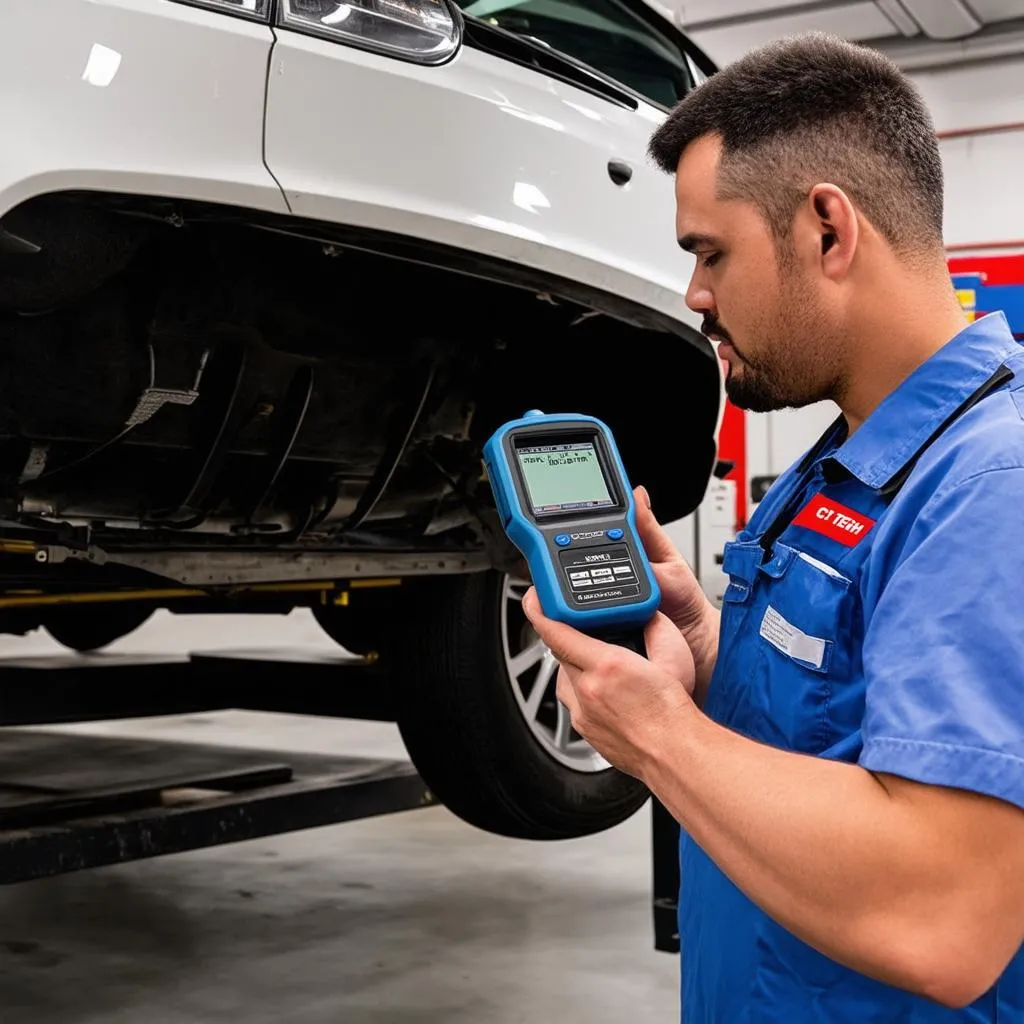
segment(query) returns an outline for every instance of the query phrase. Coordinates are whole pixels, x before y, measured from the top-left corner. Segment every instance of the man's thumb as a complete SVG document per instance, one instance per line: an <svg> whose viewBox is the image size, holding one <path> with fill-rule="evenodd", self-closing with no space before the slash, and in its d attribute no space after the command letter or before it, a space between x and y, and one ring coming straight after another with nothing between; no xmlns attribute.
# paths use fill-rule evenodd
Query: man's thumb
<svg viewBox="0 0 1024 1024"><path fill-rule="evenodd" d="M634 490L638 531L649 559L655 562L660 562L680 559L681 557L668 534L658 522L652 510L648 493L644 487L639 486Z"/></svg>
<svg viewBox="0 0 1024 1024"><path fill-rule="evenodd" d="M599 641L563 623L549 619L544 613L535 588L531 586L523 597L522 605L523 611L530 621L539 637L550 649L556 660L582 670L592 665L599 659L604 645Z"/></svg>

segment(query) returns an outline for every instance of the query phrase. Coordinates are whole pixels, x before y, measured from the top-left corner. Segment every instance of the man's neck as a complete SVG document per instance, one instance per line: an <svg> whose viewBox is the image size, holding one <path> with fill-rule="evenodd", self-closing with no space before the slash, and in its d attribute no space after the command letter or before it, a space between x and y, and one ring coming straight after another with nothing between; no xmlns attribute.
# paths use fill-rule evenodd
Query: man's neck
<svg viewBox="0 0 1024 1024"><path fill-rule="evenodd" d="M881 289L872 299L871 306L859 316L856 334L849 348L852 358L846 369L844 392L836 400L847 421L849 434L857 430L878 405L912 373L968 325L968 321L949 284L949 278L925 287L901 288L898 276L891 287Z"/></svg>

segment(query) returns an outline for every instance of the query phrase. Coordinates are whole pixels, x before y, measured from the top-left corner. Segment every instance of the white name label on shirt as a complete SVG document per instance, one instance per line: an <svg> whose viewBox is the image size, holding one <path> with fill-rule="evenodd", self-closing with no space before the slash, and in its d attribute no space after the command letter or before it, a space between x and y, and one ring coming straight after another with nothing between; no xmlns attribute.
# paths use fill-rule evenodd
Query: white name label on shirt
<svg viewBox="0 0 1024 1024"><path fill-rule="evenodd" d="M780 651L795 659L807 662L818 668L822 666L825 649L825 640L811 636L803 632L783 618L773 607L769 606L766 611L760 629L760 635Z"/></svg>

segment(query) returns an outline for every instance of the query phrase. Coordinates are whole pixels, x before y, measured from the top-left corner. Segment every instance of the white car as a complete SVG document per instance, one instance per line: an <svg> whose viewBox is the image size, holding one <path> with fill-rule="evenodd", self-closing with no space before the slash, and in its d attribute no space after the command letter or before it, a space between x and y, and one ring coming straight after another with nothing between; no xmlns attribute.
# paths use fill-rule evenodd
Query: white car
<svg viewBox="0 0 1024 1024"><path fill-rule="evenodd" d="M412 0L3 0L0 19L0 571L5 600L0 628L15 634L42 626L71 649L93 650L131 631L158 607L193 611L312 607L324 630L352 652L377 651L396 688L398 722L416 767L441 801L472 824L505 835L541 839L583 835L618 823L647 797L639 783L614 771L574 732L554 695L554 662L523 620L519 563L497 523L480 449L494 427L530 408L597 414L613 427L633 481L646 484L663 521L685 516L699 504L713 470L721 391L719 363L682 298L692 264L674 242L672 180L647 161L646 144L668 108L713 67L661 11L634 0Z"/></svg>

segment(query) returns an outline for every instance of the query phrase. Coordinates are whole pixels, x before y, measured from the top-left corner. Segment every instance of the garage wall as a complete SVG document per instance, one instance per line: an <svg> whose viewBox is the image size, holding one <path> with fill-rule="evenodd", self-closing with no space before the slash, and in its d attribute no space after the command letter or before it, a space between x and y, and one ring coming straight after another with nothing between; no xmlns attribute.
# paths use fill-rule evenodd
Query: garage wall
<svg viewBox="0 0 1024 1024"><path fill-rule="evenodd" d="M946 239L949 246L1017 242L1024 252L1024 56L1016 58L927 71L909 71L930 106L939 132L946 179Z"/></svg>

